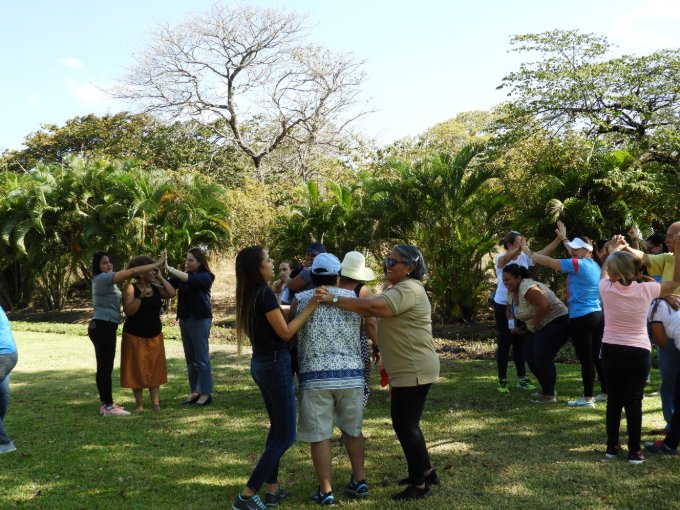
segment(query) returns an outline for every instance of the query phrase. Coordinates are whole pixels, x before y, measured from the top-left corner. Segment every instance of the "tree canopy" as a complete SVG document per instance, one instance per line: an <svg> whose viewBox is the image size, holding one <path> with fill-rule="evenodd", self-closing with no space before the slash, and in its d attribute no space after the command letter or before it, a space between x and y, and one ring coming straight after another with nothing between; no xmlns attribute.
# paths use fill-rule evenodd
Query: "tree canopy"
<svg viewBox="0 0 680 510"><path fill-rule="evenodd" d="M256 169L260 169L262 160L286 141L302 146L329 142L342 132L348 123L362 113L355 110L361 85L365 77L360 62L350 55L336 53L304 41L309 30L304 16L280 9L266 9L243 5L221 6L216 4L209 12L192 18L176 26L163 26L158 29L149 47L137 56L137 65L133 67L116 94L120 97L139 102L147 110L174 118L191 118L207 126L221 139L232 140L251 160Z"/></svg>

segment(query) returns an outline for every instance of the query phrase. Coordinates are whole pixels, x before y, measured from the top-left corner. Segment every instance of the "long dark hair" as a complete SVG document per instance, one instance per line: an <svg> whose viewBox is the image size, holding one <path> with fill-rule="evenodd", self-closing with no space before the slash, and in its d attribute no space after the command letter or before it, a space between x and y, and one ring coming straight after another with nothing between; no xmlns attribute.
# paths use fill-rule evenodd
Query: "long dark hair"
<svg viewBox="0 0 680 510"><path fill-rule="evenodd" d="M255 304L258 294L268 286L260 271L260 267L265 258L265 250L260 246L255 245L242 249L237 255L235 263L236 283L236 313L237 347L239 356L242 348L244 334L249 335L252 331L254 316Z"/></svg>
<svg viewBox="0 0 680 510"><path fill-rule="evenodd" d="M206 252L202 248L198 247L191 247L188 251L197 261L200 265L199 271L204 271L209 273L214 276L214 275L210 269L209 266Z"/></svg>
<svg viewBox="0 0 680 510"><path fill-rule="evenodd" d="M102 251L98 251L94 253L92 261L92 275L95 276L101 273L100 265L101 261L104 257L108 257L111 262L111 256L106 252Z"/></svg>

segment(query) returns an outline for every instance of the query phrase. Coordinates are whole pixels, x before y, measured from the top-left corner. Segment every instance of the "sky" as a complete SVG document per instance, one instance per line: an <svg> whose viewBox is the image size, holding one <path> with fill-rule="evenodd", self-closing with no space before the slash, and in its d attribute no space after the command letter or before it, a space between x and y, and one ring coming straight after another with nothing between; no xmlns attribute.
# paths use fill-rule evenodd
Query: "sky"
<svg viewBox="0 0 680 510"><path fill-rule="evenodd" d="M353 127L383 145L403 137L416 135L465 111L490 108L506 100L504 91L495 90L504 77L529 57L509 52L511 35L570 28L606 36L617 47L612 57L622 54L644 55L662 48L680 48L680 3L675 0L481 0L473 1L445 0L299 0L284 2L253 0L247 3L267 7L280 7L306 13L313 28L310 40L335 51L352 54L363 62L368 77L362 92L371 113ZM0 0L0 53L2 65L0 95L0 151L22 148L24 138L45 124L61 125L74 116L134 111L133 105L111 99L102 91L115 85L134 62L134 54L143 51L156 27L162 24L175 25L190 16L205 12L213 3L234 4L232 0L120 0L107 2L88 0Z"/></svg>

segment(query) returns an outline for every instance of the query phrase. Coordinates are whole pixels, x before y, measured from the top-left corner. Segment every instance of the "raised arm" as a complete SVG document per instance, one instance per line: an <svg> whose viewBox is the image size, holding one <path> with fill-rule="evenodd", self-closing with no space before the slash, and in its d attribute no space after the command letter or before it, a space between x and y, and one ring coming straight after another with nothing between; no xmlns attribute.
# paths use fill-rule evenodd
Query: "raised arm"
<svg viewBox="0 0 680 510"><path fill-rule="evenodd" d="M635 226L631 226L628 233L630 240L629 244L633 249L640 250L640 246L641 236L640 230Z"/></svg>
<svg viewBox="0 0 680 510"><path fill-rule="evenodd" d="M112 279L113 283L116 284L126 280L142 274L150 270L157 268L166 263L167 257L167 252L164 251L156 262L154 263L115 272Z"/></svg>
<svg viewBox="0 0 680 510"><path fill-rule="evenodd" d="M561 265L559 259L556 259L544 254L541 252L532 252L529 248L524 238L521 238L521 245L522 251L530 257L534 262L539 264L550 268L556 270L561 270ZM553 244L557 241L557 243L555 246L561 241L557 237L555 241L554 241L541 251L544 251ZM550 251L554 251L554 246Z"/></svg>
<svg viewBox="0 0 680 510"><path fill-rule="evenodd" d="M176 268L169 266L168 261L167 263L167 256L164 265L164 269L173 276L183 282L187 282L189 278L188 273L180 270Z"/></svg>
<svg viewBox="0 0 680 510"><path fill-rule="evenodd" d="M142 298L141 291L133 284L128 284L125 289L123 293L122 300L123 309L126 316L134 316L137 312L141 304Z"/></svg>
<svg viewBox="0 0 680 510"><path fill-rule="evenodd" d="M670 281L662 282L660 296L663 297L673 292L680 287L680 233L677 233L671 241L674 245L674 268L673 279Z"/></svg>
<svg viewBox="0 0 680 510"><path fill-rule="evenodd" d="M162 298L167 299L174 297L176 294L176 289L158 272L156 275L156 282L159 287L159 291Z"/></svg>
<svg viewBox="0 0 680 510"><path fill-rule="evenodd" d="M539 255L543 255L547 256L551 255L560 243L564 243L568 241L566 228L562 221L557 221L557 226L555 230L556 236L552 241L541 250L537 252Z"/></svg>
<svg viewBox="0 0 680 510"><path fill-rule="evenodd" d="M521 252L521 247L519 243L519 235L513 243L504 254L501 255L497 260L497 267L502 268L504 267Z"/></svg>

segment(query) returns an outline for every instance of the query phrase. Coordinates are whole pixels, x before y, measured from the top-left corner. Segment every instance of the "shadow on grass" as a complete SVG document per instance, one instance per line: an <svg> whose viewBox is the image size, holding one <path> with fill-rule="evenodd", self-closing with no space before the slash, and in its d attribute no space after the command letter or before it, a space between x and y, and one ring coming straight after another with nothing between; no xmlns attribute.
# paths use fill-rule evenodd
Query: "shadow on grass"
<svg viewBox="0 0 680 510"><path fill-rule="evenodd" d="M125 418L99 416L93 370L39 370L12 374L12 403L7 418L8 431L15 437L19 453L2 456L0 508L79 508L161 509L228 508L230 499L242 488L262 450L269 423L260 397L249 375L249 359L218 351L212 356L216 403L204 409L179 405L186 393L185 363L180 358L168 359L169 382L161 388L162 411L137 413ZM531 403L527 393L513 388L509 396L496 394L494 363L486 361L443 362L441 381L432 388L422 423L432 459L444 483L428 501L427 508L663 508L668 487L678 486L675 459L655 458L641 466L630 466L625 461L603 462L604 406L587 410L567 408L565 398L557 405L541 407ZM350 466L341 446L333 446L335 485L344 505L365 509L402 507L389 501L397 480L406 475L406 462L392 430L385 393L374 387L363 425L367 439L367 474L371 487L371 498L359 504L342 497L342 488L350 474ZM283 505L287 508L313 508L306 498L316 487L308 446L298 443L285 455L281 468L281 482L295 495ZM578 365L559 365L558 392L575 397L581 392ZM115 389L115 397L129 409L135 408L129 390ZM646 424L659 411L658 400L645 399Z"/></svg>

